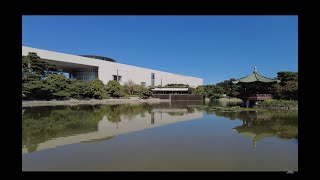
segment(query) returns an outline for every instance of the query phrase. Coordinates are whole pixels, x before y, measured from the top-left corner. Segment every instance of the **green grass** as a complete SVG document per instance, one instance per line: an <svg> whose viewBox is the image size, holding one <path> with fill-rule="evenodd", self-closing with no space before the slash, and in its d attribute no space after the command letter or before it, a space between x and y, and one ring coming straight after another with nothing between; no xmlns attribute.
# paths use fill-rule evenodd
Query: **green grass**
<svg viewBox="0 0 320 180"><path fill-rule="evenodd" d="M296 106L298 105L298 101L292 100L277 100L271 99L273 100L266 100L260 103L260 105L269 107L272 106Z"/></svg>

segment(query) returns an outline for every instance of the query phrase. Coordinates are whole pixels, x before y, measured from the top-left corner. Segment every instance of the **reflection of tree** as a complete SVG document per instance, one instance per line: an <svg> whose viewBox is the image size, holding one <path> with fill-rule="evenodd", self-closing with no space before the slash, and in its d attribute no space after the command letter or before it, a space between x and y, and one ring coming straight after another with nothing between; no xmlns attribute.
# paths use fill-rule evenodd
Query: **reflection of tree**
<svg viewBox="0 0 320 180"><path fill-rule="evenodd" d="M172 116L182 116L187 113L185 112L168 112L166 113Z"/></svg>
<svg viewBox="0 0 320 180"><path fill-rule="evenodd" d="M110 110L111 111L107 112L107 117L110 122L112 122L117 123L121 121L121 112L119 106L120 105L112 105L111 107L110 105Z"/></svg>
<svg viewBox="0 0 320 180"><path fill-rule="evenodd" d="M189 113L194 113L195 112L195 108L193 107L187 107L188 114Z"/></svg>
<svg viewBox="0 0 320 180"><path fill-rule="evenodd" d="M94 110L92 106L70 107L59 106L57 107L46 107L26 108L23 115L22 128L22 144L28 148L31 151L36 149L35 147L40 143L56 137L66 136L76 134L86 133L89 132L96 131L98 122L102 119L103 115L97 111L97 109Z"/></svg>
<svg viewBox="0 0 320 180"><path fill-rule="evenodd" d="M112 105L108 106L111 108L107 111L104 112L107 113L108 120L112 122L121 122L121 116L122 116L130 120L134 118L138 115L142 115L145 113L150 111L151 113L152 106L148 104L138 104L134 105L126 104L121 104L117 105Z"/></svg>
<svg viewBox="0 0 320 180"><path fill-rule="evenodd" d="M264 137L272 136L276 136L280 138L289 139L293 138L297 139L298 135L298 113L296 112L237 112L220 112L218 111L214 113L218 116L221 116L229 118L231 120L239 119L242 120L243 124L234 128L237 131L242 134L250 137L253 139L254 143L260 139Z"/></svg>
<svg viewBox="0 0 320 180"><path fill-rule="evenodd" d="M121 116L131 119L140 114L151 111L152 106L148 104L144 104L132 105L124 104L122 105L92 105L70 106L44 107L25 108L22 118L22 142L23 146L29 149L29 152L36 150L37 144L41 143L53 138L77 134L81 134L96 131L98 126L98 122L106 115L109 121L117 123L121 121Z"/></svg>
<svg viewBox="0 0 320 180"><path fill-rule="evenodd" d="M154 124L154 114L156 113L152 112L151 115L151 124Z"/></svg>
<svg viewBox="0 0 320 180"><path fill-rule="evenodd" d="M223 101L212 99L214 100L212 100L208 102L206 102L206 105L209 106L218 107L216 106L221 107L236 106L241 106L242 104L242 102Z"/></svg>

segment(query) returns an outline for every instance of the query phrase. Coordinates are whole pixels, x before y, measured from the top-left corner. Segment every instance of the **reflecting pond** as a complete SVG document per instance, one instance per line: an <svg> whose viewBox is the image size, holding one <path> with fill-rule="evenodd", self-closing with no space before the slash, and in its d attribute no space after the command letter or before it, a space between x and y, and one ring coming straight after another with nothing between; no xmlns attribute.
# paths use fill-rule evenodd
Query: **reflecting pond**
<svg viewBox="0 0 320 180"><path fill-rule="evenodd" d="M61 106L24 108L22 112L22 171L140 171L282 171L298 171L298 112L267 112L263 113L249 112L230 112L206 111L193 105L202 105L202 102L192 102L169 102L153 104L86 105L76 106Z"/></svg>

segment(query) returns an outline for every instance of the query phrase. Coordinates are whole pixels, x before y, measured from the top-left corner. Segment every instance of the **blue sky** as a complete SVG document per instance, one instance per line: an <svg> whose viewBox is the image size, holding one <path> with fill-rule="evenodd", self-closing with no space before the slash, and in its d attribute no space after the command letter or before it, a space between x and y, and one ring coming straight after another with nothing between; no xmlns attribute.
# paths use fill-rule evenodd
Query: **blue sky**
<svg viewBox="0 0 320 180"><path fill-rule="evenodd" d="M191 76L199 77L204 79L204 84L214 84L232 78L239 78L251 74L256 65L260 74L271 77L276 77L278 71L298 71L298 16L293 16L22 16L22 45L37 48L78 55L83 54L88 54L106 56L114 59L121 63Z"/></svg>

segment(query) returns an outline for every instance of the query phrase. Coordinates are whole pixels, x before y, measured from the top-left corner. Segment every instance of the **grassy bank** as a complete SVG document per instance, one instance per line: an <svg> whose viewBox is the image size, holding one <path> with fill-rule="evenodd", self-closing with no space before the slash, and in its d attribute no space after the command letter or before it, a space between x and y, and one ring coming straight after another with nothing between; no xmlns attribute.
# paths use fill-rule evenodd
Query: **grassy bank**
<svg viewBox="0 0 320 180"><path fill-rule="evenodd" d="M225 103L231 102L232 103L242 103L242 100L238 98L219 98L221 99L217 99L217 101Z"/></svg>
<svg viewBox="0 0 320 180"><path fill-rule="evenodd" d="M261 101L258 105L254 106L257 108L261 108L273 110L298 110L298 101L292 100L266 100L262 102Z"/></svg>
<svg viewBox="0 0 320 180"><path fill-rule="evenodd" d="M266 100L258 104L261 106L269 107L274 106L298 106L298 101L292 100L276 100L272 99L270 100Z"/></svg>
<svg viewBox="0 0 320 180"><path fill-rule="evenodd" d="M154 98L146 99L140 99L136 98L132 97L134 98L124 99L105 99L99 100L95 99L87 100L79 100L75 99L58 101L54 100L48 101L22 101L22 107L28 107L45 106L49 106L68 105L85 105L104 104L132 104L147 103L151 103L168 102L168 100L166 99L158 99Z"/></svg>
<svg viewBox="0 0 320 180"><path fill-rule="evenodd" d="M246 108L238 106L213 106L207 105L191 106L196 108L201 109L208 111L230 112L241 112L252 111L259 112L278 111L297 111L298 109L297 102L292 102L280 101L282 102L286 102L281 104L273 102L267 102L263 105L255 106L252 108Z"/></svg>
<svg viewBox="0 0 320 180"><path fill-rule="evenodd" d="M261 112L265 112L269 111L269 109L261 108L244 108L239 106L227 107L219 107L203 106L191 106L193 107L197 107L195 108L202 109L208 111L213 111L230 112L239 112L250 111Z"/></svg>

